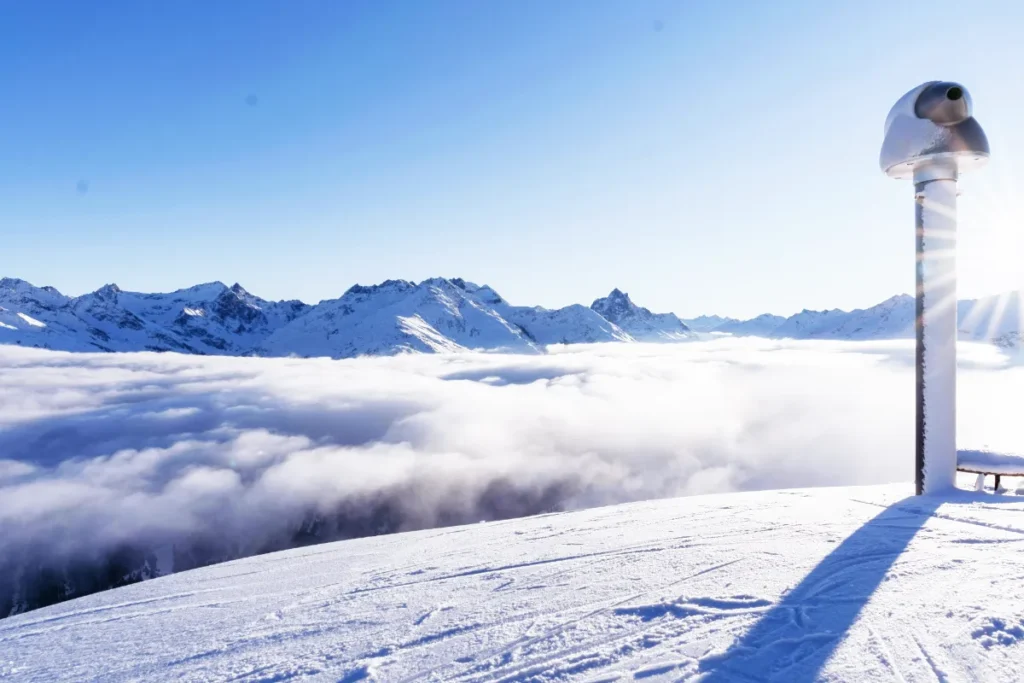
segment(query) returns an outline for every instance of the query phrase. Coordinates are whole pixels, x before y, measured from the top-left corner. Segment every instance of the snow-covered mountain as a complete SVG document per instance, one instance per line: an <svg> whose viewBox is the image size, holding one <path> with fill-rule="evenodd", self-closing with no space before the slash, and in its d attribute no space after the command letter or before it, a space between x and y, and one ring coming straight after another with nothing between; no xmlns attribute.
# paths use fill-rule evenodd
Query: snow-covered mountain
<svg viewBox="0 0 1024 683"><path fill-rule="evenodd" d="M890 486L772 491L672 499L354 540L258 556L163 577L0 620L0 678L27 682L176 680L213 681L646 681L846 681L851 683L915 681L1020 681L1018 654L1024 643L1024 618L1008 593L1019 579L1019 556L1013 549L1024 533L1019 497L961 493L942 498L914 497L908 484Z"/></svg>
<svg viewBox="0 0 1024 683"><path fill-rule="evenodd" d="M823 311L804 310L788 318L766 314L747 320L730 320L702 331L725 333L737 336L753 336L773 338L855 340L913 338L916 312L915 298L907 294L900 294L869 308L846 312L838 309ZM1024 339L1024 311L1020 292L1013 292L1006 294L957 302L960 338L967 341L988 341L1003 347L1018 347Z"/></svg>
<svg viewBox="0 0 1024 683"><path fill-rule="evenodd" d="M70 310L72 300L51 287L36 287L25 281L13 278L1 278L0 283L0 343L15 344L73 351L107 350L91 341L94 337L101 339L105 334L99 331L93 332L88 325Z"/></svg>
<svg viewBox="0 0 1024 683"><path fill-rule="evenodd" d="M418 284L403 280L389 280L374 286L355 285L338 299L323 301L310 312L278 330L261 344L258 351L261 355L329 356L339 358L367 355L384 355L410 351L429 352L452 351L474 348L514 351L539 351L538 347L525 331L502 317L496 310L451 281L435 277Z"/></svg>
<svg viewBox="0 0 1024 683"><path fill-rule="evenodd" d="M165 294L128 293L111 284L79 297L68 297L53 289L36 287L22 280L0 279L0 343L73 351L119 351L150 350L205 354L344 357L473 349L537 353L546 345L635 340L628 333L596 311L578 304L556 309L511 305L492 289L459 279L433 278L418 283L391 279L375 286L353 286L339 298L323 301L314 307L297 301L270 302L250 294L238 284L228 287L216 281ZM661 318L639 309L656 321ZM660 340L674 340L670 334Z"/></svg>
<svg viewBox="0 0 1024 683"><path fill-rule="evenodd" d="M785 322L786 318L770 314L763 314L754 318L744 321L732 319L708 331L725 333L740 336L770 337L775 330Z"/></svg>
<svg viewBox="0 0 1024 683"><path fill-rule="evenodd" d="M633 340L628 334L596 312L579 304L553 310L540 307L512 306L490 287L477 285L459 278L433 278L417 283L401 280L390 280L375 286L354 286L338 299L323 301L310 312L273 333L256 350L261 355L329 356L339 358L366 355L384 355L411 351L432 352L480 349L491 351L540 352L545 345Z"/></svg>
<svg viewBox="0 0 1024 683"><path fill-rule="evenodd" d="M616 288L606 297L597 299L592 303L591 308L639 341L681 341L693 338L693 333L674 313L655 314L646 308L636 305L627 294Z"/></svg>
<svg viewBox="0 0 1024 683"><path fill-rule="evenodd" d="M914 335L915 301L910 295L898 295L870 308L853 310L803 311L787 318L766 313L746 321L710 315L683 321L672 313L656 313L636 304L618 288L588 307L578 304L556 309L511 305L492 288L456 278L432 278L419 283L393 279L374 286L355 285L340 297L311 306L298 301L268 301L253 295L237 284L207 283L168 293L125 292L112 283L82 296L68 297L51 287L37 287L20 279L4 278L0 280L0 343L72 351L174 351L193 354L348 357L416 352L438 352L470 349L538 353L547 345L607 342L675 342L696 339L698 332L776 338L858 340L908 338ZM1019 292L958 303L961 338L1017 348L1024 338L1024 303Z"/></svg>
<svg viewBox="0 0 1024 683"><path fill-rule="evenodd" d="M524 331L531 340L541 345L554 344L592 343L615 341L634 341L633 337L616 324L593 309L577 304L558 309L546 309L542 307L514 306L505 301L489 286L479 286L457 278L451 281L482 303L493 307L505 318Z"/></svg>
<svg viewBox="0 0 1024 683"><path fill-rule="evenodd" d="M298 301L270 302L250 294L237 283L229 288L218 282L199 285L167 294L142 294L122 291L115 285L108 285L93 293L82 296L74 301L73 308L79 316L103 330L105 323L116 328L104 330L114 334L124 327L119 324L127 319L139 320L160 330L170 330L172 335L200 352L240 354L247 352L271 333L309 310L310 306Z"/></svg>
<svg viewBox="0 0 1024 683"><path fill-rule="evenodd" d="M73 351L131 351L148 350L206 354L245 354L275 330L307 312L311 307L299 301L270 302L250 294L237 284L229 288L220 282L203 284L169 293L147 294L123 291L114 284L108 284L93 292L74 298L65 296L50 287L36 287L22 280L6 278L0 280L0 343Z"/></svg>
<svg viewBox="0 0 1024 683"><path fill-rule="evenodd" d="M737 319L715 315L702 315L695 318L681 320L688 328L694 332L705 333L714 331L718 328L728 323L741 322Z"/></svg>
<svg viewBox="0 0 1024 683"><path fill-rule="evenodd" d="M848 314L841 310L837 309L822 311L812 311L806 309L788 318L772 332L772 336L782 338L804 339L829 338L831 332Z"/></svg>

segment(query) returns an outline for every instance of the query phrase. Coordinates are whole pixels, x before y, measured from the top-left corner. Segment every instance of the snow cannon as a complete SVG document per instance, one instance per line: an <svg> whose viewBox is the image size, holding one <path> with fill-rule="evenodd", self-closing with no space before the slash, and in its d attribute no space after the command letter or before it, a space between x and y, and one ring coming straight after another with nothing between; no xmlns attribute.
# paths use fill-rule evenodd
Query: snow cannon
<svg viewBox="0 0 1024 683"><path fill-rule="evenodd" d="M895 103L886 119L879 166L888 176L899 179L912 178L915 190L916 216L916 485L917 495L941 492L954 487L957 464L956 435L956 345L957 337L956 238L957 181L960 173L983 166L989 158L989 145L984 131L973 115L972 99L964 86L950 82L931 81L914 88Z"/></svg>
<svg viewBox="0 0 1024 683"><path fill-rule="evenodd" d="M967 90L959 84L950 82L928 82L912 90L899 99L892 108L885 122L884 139L880 157L880 167L890 177L901 179L913 177L915 185L934 179L944 179L949 175L956 182L958 173L975 169L986 163L989 156L989 147L986 135L972 113L972 100Z"/></svg>

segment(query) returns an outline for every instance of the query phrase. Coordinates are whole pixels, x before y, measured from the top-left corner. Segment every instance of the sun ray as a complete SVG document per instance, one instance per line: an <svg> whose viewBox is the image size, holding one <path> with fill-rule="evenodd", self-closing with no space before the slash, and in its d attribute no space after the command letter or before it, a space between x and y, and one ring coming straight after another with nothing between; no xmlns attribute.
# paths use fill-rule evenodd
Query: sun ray
<svg viewBox="0 0 1024 683"><path fill-rule="evenodd" d="M1007 331L1014 335L1013 343L1020 344L1023 340L1021 333L1024 328L1024 299L1019 291L1010 294L1015 303L1016 318L1014 328Z"/></svg>
<svg viewBox="0 0 1024 683"><path fill-rule="evenodd" d="M919 232L925 234L926 238L938 240L948 240L952 241L956 239L957 232L953 230L947 230L935 228L930 228L926 230L919 230Z"/></svg>
<svg viewBox="0 0 1024 683"><path fill-rule="evenodd" d="M930 274L929 272L927 277L930 287L944 286L952 282L956 281L957 277L954 269L948 269L947 272L937 275ZM930 258L926 260L925 266L927 267L927 262L933 261Z"/></svg>
<svg viewBox="0 0 1024 683"><path fill-rule="evenodd" d="M933 261L940 261L955 259L956 255L956 249L948 248L934 249L930 248L925 256L918 255L917 260L926 262Z"/></svg>
<svg viewBox="0 0 1024 683"><path fill-rule="evenodd" d="M927 199L922 197L919 202L924 210L938 215L953 221L957 221L957 210L955 205L951 206L945 203Z"/></svg>
<svg viewBox="0 0 1024 683"><path fill-rule="evenodd" d="M976 301L970 309L961 324L965 330L972 330L995 305L995 300L991 298L983 298Z"/></svg>
<svg viewBox="0 0 1024 683"><path fill-rule="evenodd" d="M1007 307L1009 295L1005 293L998 296L993 314L989 319L984 339L989 340L994 337L998 326L1001 322Z"/></svg>
<svg viewBox="0 0 1024 683"><path fill-rule="evenodd" d="M933 302L929 299L928 306L929 310L936 313L942 313L952 305L955 305L956 301L956 297L955 292L951 291L938 300Z"/></svg>

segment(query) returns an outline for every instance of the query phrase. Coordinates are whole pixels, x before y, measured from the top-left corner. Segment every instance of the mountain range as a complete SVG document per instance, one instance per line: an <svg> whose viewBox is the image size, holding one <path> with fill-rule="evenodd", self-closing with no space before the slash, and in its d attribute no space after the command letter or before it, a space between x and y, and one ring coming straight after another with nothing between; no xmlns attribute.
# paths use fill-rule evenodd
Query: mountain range
<svg viewBox="0 0 1024 683"><path fill-rule="evenodd" d="M713 316L704 316L684 321L694 332L723 335L748 336L783 339L867 340L913 338L917 303L912 295L900 294L869 308L846 311L838 309L815 311L806 309L789 317L765 314L746 320ZM958 327L960 340L987 342L1006 348L1018 347L1024 339L1022 321L1024 310L1020 292L958 301Z"/></svg>
<svg viewBox="0 0 1024 683"><path fill-rule="evenodd" d="M710 315L684 321L672 313L652 313L618 289L586 306L578 304L557 309L512 305L489 286L476 285L460 278L431 278L418 283L392 279L373 286L355 285L338 298L311 305L298 301L269 301L251 294L238 284L206 283L168 293L130 293L110 284L78 297L67 296L52 287L38 287L17 278L0 278L0 343L69 351L169 351L197 354L350 358L365 355L390 355L408 352L443 352L473 349L539 354L547 345L606 342L680 342L723 334L775 338L864 340L913 337L914 297L900 294L868 309L812 311L808 309L789 317L766 314L747 320ZM1022 340L1020 293L958 302L961 338L1012 347Z"/></svg>

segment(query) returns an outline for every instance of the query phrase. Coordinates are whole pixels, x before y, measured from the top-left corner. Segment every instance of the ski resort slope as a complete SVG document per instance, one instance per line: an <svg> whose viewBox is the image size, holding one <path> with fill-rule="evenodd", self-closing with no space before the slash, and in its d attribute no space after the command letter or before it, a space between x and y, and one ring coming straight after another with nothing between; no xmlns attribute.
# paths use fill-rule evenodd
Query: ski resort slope
<svg viewBox="0 0 1024 683"><path fill-rule="evenodd" d="M0 679L23 681L467 681L906 681L1020 681L1024 643L1024 605L1020 597L1024 564L1024 500L1015 497L961 492L949 499L912 498L909 485L727 494L646 502L514 520L361 539L275 553L168 576L0 620Z"/></svg>

